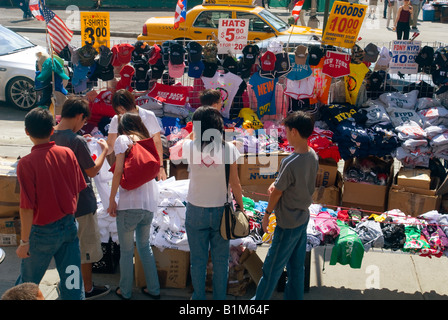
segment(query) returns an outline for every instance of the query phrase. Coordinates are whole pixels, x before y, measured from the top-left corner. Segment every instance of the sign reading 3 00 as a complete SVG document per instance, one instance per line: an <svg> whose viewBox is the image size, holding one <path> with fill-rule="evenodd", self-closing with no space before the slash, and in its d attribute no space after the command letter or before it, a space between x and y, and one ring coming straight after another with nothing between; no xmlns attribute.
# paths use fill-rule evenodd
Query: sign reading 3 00
<svg viewBox="0 0 448 320"><path fill-rule="evenodd" d="M94 48L98 49L102 45L109 47L110 41L110 27L109 12L80 12L81 28L81 37L83 45L88 44L92 45Z"/></svg>

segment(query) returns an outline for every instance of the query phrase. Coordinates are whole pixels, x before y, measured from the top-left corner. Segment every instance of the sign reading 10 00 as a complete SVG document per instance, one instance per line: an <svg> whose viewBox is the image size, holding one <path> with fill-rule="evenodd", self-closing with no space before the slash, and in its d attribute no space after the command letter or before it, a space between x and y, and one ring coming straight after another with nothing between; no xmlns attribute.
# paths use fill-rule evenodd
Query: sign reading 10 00
<svg viewBox="0 0 448 320"><path fill-rule="evenodd" d="M109 12L80 12L81 28L81 37L83 45L88 44L92 46L97 49L102 45L109 47L110 39L110 33Z"/></svg>

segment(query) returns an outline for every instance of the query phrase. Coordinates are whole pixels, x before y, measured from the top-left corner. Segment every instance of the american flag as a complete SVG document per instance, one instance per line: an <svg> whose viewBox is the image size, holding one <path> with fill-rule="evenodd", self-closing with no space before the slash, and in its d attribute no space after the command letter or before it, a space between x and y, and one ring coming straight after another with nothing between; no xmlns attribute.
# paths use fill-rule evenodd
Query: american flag
<svg viewBox="0 0 448 320"><path fill-rule="evenodd" d="M187 4L187 0L178 0L175 12L174 21L174 27L176 30L179 26L179 22L180 23L186 20L186 14Z"/></svg>
<svg viewBox="0 0 448 320"><path fill-rule="evenodd" d="M44 5L41 6L41 11L47 25L47 30L50 37L51 44L56 53L60 53L70 42L72 38L73 33L58 16Z"/></svg>
<svg viewBox="0 0 448 320"><path fill-rule="evenodd" d="M292 11L292 15L294 18L296 24L299 18L301 9L302 9L304 2L304 0L300 0L298 1L297 1Z"/></svg>
<svg viewBox="0 0 448 320"><path fill-rule="evenodd" d="M32 14L37 20L44 21L44 18L40 10L39 1L42 1L43 4L45 4L44 0L30 0L29 3L29 8Z"/></svg>

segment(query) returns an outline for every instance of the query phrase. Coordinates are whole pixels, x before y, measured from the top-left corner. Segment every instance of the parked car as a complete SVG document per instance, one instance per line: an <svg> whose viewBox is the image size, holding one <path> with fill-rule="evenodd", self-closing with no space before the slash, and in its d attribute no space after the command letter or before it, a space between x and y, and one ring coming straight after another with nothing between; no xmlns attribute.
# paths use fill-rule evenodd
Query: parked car
<svg viewBox="0 0 448 320"><path fill-rule="evenodd" d="M142 33L138 36L138 40L154 40L159 43L165 40L192 40L196 41L213 39L212 33L218 35L218 29L219 19L249 19L249 28L248 41L258 41L275 36L289 34L311 34L322 35L322 30L301 26L292 26L270 11L260 6L249 5L205 4L195 6L186 13L186 20L179 24L179 28L174 29L174 16L170 17L154 17L147 20L143 26Z"/></svg>
<svg viewBox="0 0 448 320"><path fill-rule="evenodd" d="M37 98L34 89L34 83L36 67L36 53L46 51L46 49L40 46L34 44L22 36L5 27L0 24L0 100L9 102L16 107L23 110L30 110L35 106Z"/></svg>

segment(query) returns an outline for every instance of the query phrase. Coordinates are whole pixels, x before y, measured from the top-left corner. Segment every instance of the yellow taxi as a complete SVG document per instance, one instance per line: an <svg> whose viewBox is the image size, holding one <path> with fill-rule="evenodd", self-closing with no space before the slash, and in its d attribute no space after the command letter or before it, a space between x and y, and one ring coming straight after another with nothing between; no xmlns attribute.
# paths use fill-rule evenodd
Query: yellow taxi
<svg viewBox="0 0 448 320"><path fill-rule="evenodd" d="M170 17L152 17L145 22L142 33L138 36L138 40L161 42L167 40L212 40L218 33L219 19L249 19L248 37L248 41L252 42L266 39L275 36L288 34L311 34L322 35L322 30L301 26L293 26L288 24L275 14L260 6L251 5L253 0L213 0L208 4L206 0L202 5L198 5L187 11L185 21L180 23L177 29L174 28L174 16Z"/></svg>

